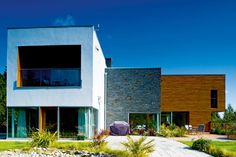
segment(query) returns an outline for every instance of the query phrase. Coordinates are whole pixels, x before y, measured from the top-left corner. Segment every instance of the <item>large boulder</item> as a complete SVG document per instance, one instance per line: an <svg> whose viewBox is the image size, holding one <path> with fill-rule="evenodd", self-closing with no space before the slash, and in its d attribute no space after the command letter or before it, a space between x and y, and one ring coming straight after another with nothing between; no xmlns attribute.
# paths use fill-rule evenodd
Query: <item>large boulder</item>
<svg viewBox="0 0 236 157"><path fill-rule="evenodd" d="M111 124L110 125L110 129L111 135L123 136L129 134L129 124L127 122L123 121L115 121Z"/></svg>

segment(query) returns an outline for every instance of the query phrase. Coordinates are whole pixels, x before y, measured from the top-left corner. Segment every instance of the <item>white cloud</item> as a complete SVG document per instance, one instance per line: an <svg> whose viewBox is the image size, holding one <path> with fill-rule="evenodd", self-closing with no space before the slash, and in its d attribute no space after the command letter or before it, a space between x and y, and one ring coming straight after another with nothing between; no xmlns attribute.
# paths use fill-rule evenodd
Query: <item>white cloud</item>
<svg viewBox="0 0 236 157"><path fill-rule="evenodd" d="M71 26L75 25L75 21L73 17L74 16L68 15L65 17L59 17L54 20L53 23L54 26Z"/></svg>

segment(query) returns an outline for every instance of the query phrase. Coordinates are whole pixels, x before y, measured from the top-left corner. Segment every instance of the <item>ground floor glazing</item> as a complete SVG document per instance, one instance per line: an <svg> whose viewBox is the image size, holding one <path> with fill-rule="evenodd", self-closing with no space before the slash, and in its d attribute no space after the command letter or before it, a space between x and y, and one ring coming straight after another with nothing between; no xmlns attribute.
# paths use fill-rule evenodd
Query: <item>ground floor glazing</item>
<svg viewBox="0 0 236 157"><path fill-rule="evenodd" d="M80 108L72 107L7 107L7 120L8 124L7 129L7 138L23 138L30 137L32 131L41 130L47 130L53 132L57 132L59 138L75 138L79 135L83 135L87 138L91 138L98 129L98 110L91 107L78 107Z"/></svg>

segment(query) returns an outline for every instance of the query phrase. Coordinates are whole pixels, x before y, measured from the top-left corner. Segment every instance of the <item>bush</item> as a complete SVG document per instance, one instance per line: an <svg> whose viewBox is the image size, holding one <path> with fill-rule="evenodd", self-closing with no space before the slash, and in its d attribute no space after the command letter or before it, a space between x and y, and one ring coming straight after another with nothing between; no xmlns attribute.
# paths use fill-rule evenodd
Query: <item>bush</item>
<svg viewBox="0 0 236 157"><path fill-rule="evenodd" d="M156 130L154 129L148 129L147 134L148 132L148 136L156 136Z"/></svg>
<svg viewBox="0 0 236 157"><path fill-rule="evenodd" d="M210 140L207 140L202 138L200 139L199 139L193 142L192 149L199 150L199 151L208 152L210 147L210 142L211 144Z"/></svg>
<svg viewBox="0 0 236 157"><path fill-rule="evenodd" d="M214 156L215 157L236 157L236 153L234 152L230 152L226 150L219 148L215 147L214 145L210 145L209 150L207 153L209 153L209 154Z"/></svg>
<svg viewBox="0 0 236 157"><path fill-rule="evenodd" d="M136 141L131 138L132 137L128 136L127 137L128 142L124 142L123 141L122 146L123 144L128 152L129 156L136 157L148 157L148 155L154 151L155 144L153 143L154 139L147 142L146 141L146 137L142 137L137 140Z"/></svg>
<svg viewBox="0 0 236 157"><path fill-rule="evenodd" d="M83 133L79 133L78 135L77 133L77 140L85 140L86 137L85 136Z"/></svg>
<svg viewBox="0 0 236 157"><path fill-rule="evenodd" d="M93 138L92 146L94 147L98 147L104 145L105 141L105 140L108 136L110 133L108 130L101 130L100 132L96 133L94 137Z"/></svg>
<svg viewBox="0 0 236 157"><path fill-rule="evenodd" d="M226 133L227 132L223 129L217 128L213 128L210 133L213 134L225 135Z"/></svg>
<svg viewBox="0 0 236 157"><path fill-rule="evenodd" d="M52 134L51 132L42 130L43 131L38 131L32 132L32 141L30 143L31 147L41 147L45 148L49 147L55 142L57 133L56 132Z"/></svg>
<svg viewBox="0 0 236 157"><path fill-rule="evenodd" d="M176 125L167 126L164 124L162 124L161 127L159 135L166 137L181 137L186 136L184 135L188 132L184 129L186 128L176 126Z"/></svg>
<svg viewBox="0 0 236 157"><path fill-rule="evenodd" d="M227 135L236 135L236 123L232 123L234 124L231 124L228 128L226 132Z"/></svg>

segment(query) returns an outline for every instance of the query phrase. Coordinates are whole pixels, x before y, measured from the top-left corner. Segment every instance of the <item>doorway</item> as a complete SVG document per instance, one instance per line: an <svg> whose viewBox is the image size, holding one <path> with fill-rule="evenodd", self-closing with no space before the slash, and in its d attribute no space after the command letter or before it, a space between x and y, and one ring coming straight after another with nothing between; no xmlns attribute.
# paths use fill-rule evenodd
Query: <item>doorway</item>
<svg viewBox="0 0 236 157"><path fill-rule="evenodd" d="M56 132L57 130L57 107L41 107L40 110L40 130L46 130L52 132Z"/></svg>

